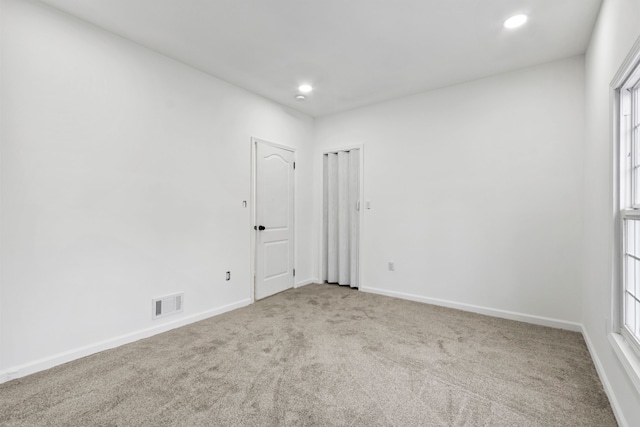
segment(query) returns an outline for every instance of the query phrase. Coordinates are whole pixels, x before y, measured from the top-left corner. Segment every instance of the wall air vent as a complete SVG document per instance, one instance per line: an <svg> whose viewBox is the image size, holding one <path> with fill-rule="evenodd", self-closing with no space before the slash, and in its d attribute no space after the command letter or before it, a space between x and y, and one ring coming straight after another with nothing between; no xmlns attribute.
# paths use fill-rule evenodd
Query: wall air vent
<svg viewBox="0 0 640 427"><path fill-rule="evenodd" d="M182 293L152 299L152 319L156 319L181 312L183 311L183 302L184 294Z"/></svg>

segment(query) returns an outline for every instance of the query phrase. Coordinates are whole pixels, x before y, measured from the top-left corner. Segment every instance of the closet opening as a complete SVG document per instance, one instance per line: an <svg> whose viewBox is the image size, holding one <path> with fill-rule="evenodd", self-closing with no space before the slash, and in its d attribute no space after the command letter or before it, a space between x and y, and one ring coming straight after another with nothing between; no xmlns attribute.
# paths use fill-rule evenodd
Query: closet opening
<svg viewBox="0 0 640 427"><path fill-rule="evenodd" d="M322 261L322 280L326 283L336 284L357 289L360 285L360 258L361 216L362 148L354 148L327 152L323 154L323 238Z"/></svg>

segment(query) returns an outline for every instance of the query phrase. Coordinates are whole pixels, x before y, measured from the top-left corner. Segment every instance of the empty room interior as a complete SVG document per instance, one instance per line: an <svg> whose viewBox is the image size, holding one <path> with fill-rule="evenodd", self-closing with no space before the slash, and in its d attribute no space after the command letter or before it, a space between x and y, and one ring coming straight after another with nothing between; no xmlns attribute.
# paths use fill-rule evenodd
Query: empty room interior
<svg viewBox="0 0 640 427"><path fill-rule="evenodd" d="M545 425L640 426L640 0L425 0L370 1L366 0L0 0L0 425L353 425L504 426Z"/></svg>

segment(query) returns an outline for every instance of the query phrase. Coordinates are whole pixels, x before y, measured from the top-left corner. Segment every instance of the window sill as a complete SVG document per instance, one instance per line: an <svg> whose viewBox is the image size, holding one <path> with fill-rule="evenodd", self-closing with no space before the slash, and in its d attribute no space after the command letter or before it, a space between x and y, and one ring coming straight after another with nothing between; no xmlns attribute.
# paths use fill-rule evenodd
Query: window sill
<svg viewBox="0 0 640 427"><path fill-rule="evenodd" d="M617 333L609 333L609 339L614 351L620 360L624 368L635 387L637 393L640 395L640 360L629 346L621 335Z"/></svg>

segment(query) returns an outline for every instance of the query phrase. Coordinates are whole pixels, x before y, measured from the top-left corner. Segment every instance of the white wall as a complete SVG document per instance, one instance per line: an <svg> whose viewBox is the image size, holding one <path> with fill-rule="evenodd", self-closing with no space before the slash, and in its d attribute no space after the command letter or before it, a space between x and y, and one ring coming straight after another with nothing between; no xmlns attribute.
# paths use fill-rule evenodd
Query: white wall
<svg viewBox="0 0 640 427"><path fill-rule="evenodd" d="M242 208L242 201L250 199L250 136L254 136L297 148L297 280L313 279L317 237L307 225L311 216L311 197L305 189L311 187L310 146L313 136L313 120L144 48L38 4L27 1L2 0L2 63L1 272L2 287L0 371L23 370L18 375L61 361L150 332L149 328L181 319L191 319L250 302L250 208ZM185 292L185 312L180 316L151 321L151 298L179 291ZM224 282L226 270L232 271L232 281Z"/></svg>
<svg viewBox="0 0 640 427"><path fill-rule="evenodd" d="M316 120L315 170L321 170L321 153L324 149L364 143L364 198L371 201L371 210L365 210L362 287L377 292L575 329L580 318L580 275L583 183L582 178L584 65L582 56L396 100ZM316 193L321 195L321 172L316 172ZM395 273L387 270L387 261L395 261Z"/></svg>
<svg viewBox="0 0 640 427"><path fill-rule="evenodd" d="M610 110L610 83L635 41L640 35L640 0L605 0L602 7L586 56L586 126L584 174L585 184L584 223L583 312L582 322L598 362L602 366L614 395L614 403L630 425L637 425L634 421L640 420L640 398L621 366L607 338L606 332L611 323L612 291L612 252L614 207L613 200L612 143L609 130Z"/></svg>

